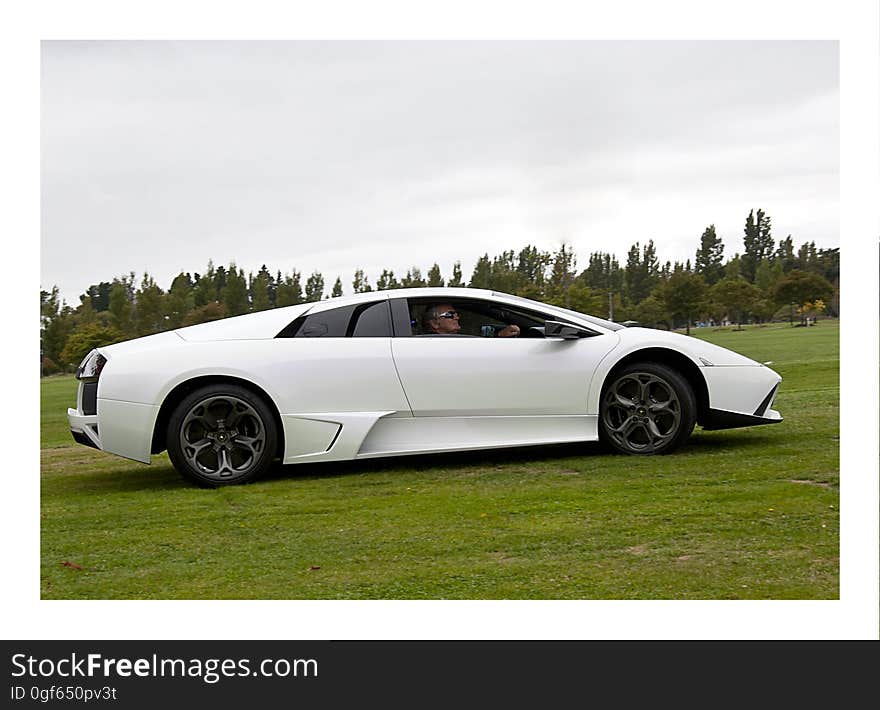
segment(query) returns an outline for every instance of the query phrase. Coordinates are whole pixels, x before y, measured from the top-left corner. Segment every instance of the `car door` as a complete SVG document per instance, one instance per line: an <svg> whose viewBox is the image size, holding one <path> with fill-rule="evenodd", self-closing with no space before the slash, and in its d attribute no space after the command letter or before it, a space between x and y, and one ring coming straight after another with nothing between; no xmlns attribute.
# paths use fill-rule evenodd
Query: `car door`
<svg viewBox="0 0 880 710"><path fill-rule="evenodd" d="M392 343L394 361L413 415L419 417L586 415L590 380L599 362L617 342L616 334L597 331L593 336L574 339L534 337L477 337L466 335L441 335L437 336L395 333ZM469 298L476 310L497 305L499 309L510 308L505 303ZM403 298L392 300L392 311L401 311ZM558 317L532 312L532 316L553 320ZM415 305L411 298L406 307L412 312Z"/></svg>
<svg viewBox="0 0 880 710"><path fill-rule="evenodd" d="M273 390L277 394L282 415L301 413L383 411L409 415L409 409L391 357L391 328L386 299L336 307L332 302L321 303L289 324L273 341L272 362L266 369L273 381Z"/></svg>

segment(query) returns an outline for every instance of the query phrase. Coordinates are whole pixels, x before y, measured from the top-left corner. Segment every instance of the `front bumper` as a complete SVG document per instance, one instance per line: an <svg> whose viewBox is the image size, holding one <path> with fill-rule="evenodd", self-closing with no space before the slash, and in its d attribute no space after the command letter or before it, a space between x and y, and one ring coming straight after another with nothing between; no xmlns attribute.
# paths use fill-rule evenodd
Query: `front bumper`
<svg viewBox="0 0 880 710"><path fill-rule="evenodd" d="M709 400L707 409L701 414L699 423L705 430L717 430L778 423L782 421L781 413L771 408L782 379L776 372L764 366L709 366L701 369L708 386Z"/></svg>
<svg viewBox="0 0 880 710"><path fill-rule="evenodd" d="M71 433L75 441L81 444L98 449L102 449L98 426L98 419L97 415L87 415L74 408L68 408L67 413Z"/></svg>
<svg viewBox="0 0 880 710"><path fill-rule="evenodd" d="M709 409L703 416L702 425L703 430L718 430L779 423L784 420L778 411L768 409L763 416L752 415L713 409Z"/></svg>

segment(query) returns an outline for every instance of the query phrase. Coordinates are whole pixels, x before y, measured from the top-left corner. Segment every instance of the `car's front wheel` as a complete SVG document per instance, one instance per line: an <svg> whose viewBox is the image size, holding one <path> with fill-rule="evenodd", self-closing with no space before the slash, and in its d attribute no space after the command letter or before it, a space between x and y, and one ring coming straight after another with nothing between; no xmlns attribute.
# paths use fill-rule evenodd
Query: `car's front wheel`
<svg viewBox="0 0 880 710"><path fill-rule="evenodd" d="M681 374L672 368L658 363L644 362L630 364L612 375L603 390L600 411L600 433L602 439L618 451L629 454L663 454L671 452L685 441L693 430L696 418L696 401L692 388Z"/></svg>
<svg viewBox="0 0 880 710"><path fill-rule="evenodd" d="M217 384L204 387L192 392L179 403L169 420L166 443L172 464L182 475L201 486L212 487L250 482L267 470L271 464L277 447L277 430L271 411L262 398L242 386Z"/></svg>

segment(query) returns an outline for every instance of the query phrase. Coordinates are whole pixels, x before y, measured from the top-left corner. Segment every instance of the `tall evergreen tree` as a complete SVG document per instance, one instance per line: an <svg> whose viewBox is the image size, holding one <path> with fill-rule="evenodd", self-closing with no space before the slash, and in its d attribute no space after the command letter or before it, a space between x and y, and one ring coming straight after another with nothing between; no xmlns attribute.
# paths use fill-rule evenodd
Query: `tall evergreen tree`
<svg viewBox="0 0 880 710"><path fill-rule="evenodd" d="M648 296L660 280L660 269L653 240L649 240L649 242L641 248L638 242L631 247L628 254L624 277L625 283L625 291L629 303L634 305Z"/></svg>
<svg viewBox="0 0 880 710"><path fill-rule="evenodd" d="M61 354L67 341L73 330L72 310L63 300L59 302L59 292L57 286L53 286L51 292L41 291L41 345L42 357L50 359L55 365L62 366L66 363L62 362Z"/></svg>
<svg viewBox="0 0 880 710"><path fill-rule="evenodd" d="M332 288L331 294L331 298L335 298L343 295L343 289L341 280L338 276Z"/></svg>
<svg viewBox="0 0 880 710"><path fill-rule="evenodd" d="M840 252L839 248L819 249L817 259L822 274L827 280L833 284L839 280L840 266Z"/></svg>
<svg viewBox="0 0 880 710"><path fill-rule="evenodd" d="M254 312L266 310L272 307L270 296L270 289L272 277L264 265L255 277L249 276L250 285L251 309Z"/></svg>
<svg viewBox="0 0 880 710"><path fill-rule="evenodd" d="M276 293L276 307L284 307L299 304L303 302L303 295L301 283L301 275L299 271L293 270L291 274L283 276L283 280L279 280Z"/></svg>
<svg viewBox="0 0 880 710"><path fill-rule="evenodd" d="M774 241L771 235L771 219L759 208L756 215L752 209L747 218L744 231L744 251L742 255L741 273L749 282L754 283L757 266L761 259L770 259L774 253Z"/></svg>
<svg viewBox="0 0 880 710"><path fill-rule="evenodd" d="M225 285L220 292L220 298L229 316L235 316L247 313L249 306L247 283L243 270L238 268L232 261L227 272L221 265L217 270L217 274L223 273Z"/></svg>
<svg viewBox="0 0 880 710"><path fill-rule="evenodd" d="M625 293L628 302L634 304L645 298L648 292L644 290L641 284L641 276L642 272L641 263L641 253L640 244L637 242L630 247L627 255L627 259L624 271Z"/></svg>
<svg viewBox="0 0 880 710"><path fill-rule="evenodd" d="M596 291L611 292L621 292L623 283L623 274L616 257L609 253L599 252L593 252L590 256L589 265L580 275L588 287Z"/></svg>
<svg viewBox="0 0 880 710"><path fill-rule="evenodd" d="M610 253L594 252L590 256L589 264L578 278L594 292L601 296L601 304L595 314L614 320L616 307L618 316L620 312L620 301L623 289L624 271L620 268L617 258Z"/></svg>
<svg viewBox="0 0 880 710"><path fill-rule="evenodd" d="M771 286L773 279L773 273L770 261L769 259L762 259L757 266L755 278L755 285L764 292Z"/></svg>
<svg viewBox="0 0 880 710"><path fill-rule="evenodd" d="M742 257L737 253L727 263L724 267L724 278L737 278L742 276Z"/></svg>
<svg viewBox="0 0 880 710"><path fill-rule="evenodd" d="M167 317L167 328L179 328L186 316L194 307L194 301L191 282L189 274L180 272L173 280L167 295L165 309Z"/></svg>
<svg viewBox="0 0 880 710"><path fill-rule="evenodd" d="M224 265L218 266L214 272L214 288L217 295L218 299L222 299L222 294L227 284L227 272Z"/></svg>
<svg viewBox="0 0 880 710"><path fill-rule="evenodd" d="M258 273L258 277L265 279L269 306L269 308L273 308L276 300L276 295L277 283L274 276L273 276L264 263Z"/></svg>
<svg viewBox="0 0 880 710"><path fill-rule="evenodd" d="M780 241L774 255L774 261L779 262L785 275L797 266L792 237L790 233L786 238Z"/></svg>
<svg viewBox="0 0 880 710"><path fill-rule="evenodd" d="M372 288L362 269L357 269L355 272L352 284L354 293L372 292Z"/></svg>
<svg viewBox="0 0 880 710"><path fill-rule="evenodd" d="M406 288L418 288L423 287L427 284L422 277L420 269L416 266L412 266L401 280L401 287Z"/></svg>
<svg viewBox="0 0 880 710"><path fill-rule="evenodd" d="M194 307L198 308L218 300L218 293L215 279L216 273L213 263L209 258L206 272L197 277L193 289L193 297Z"/></svg>
<svg viewBox="0 0 880 710"><path fill-rule="evenodd" d="M796 267L802 271L808 271L818 273L822 273L822 267L820 264L818 254L816 247L815 241L802 244L797 253Z"/></svg>
<svg viewBox="0 0 880 710"><path fill-rule="evenodd" d="M58 316L59 310L59 289L55 284L50 292L43 290L40 291L41 328L54 318Z"/></svg>
<svg viewBox="0 0 880 710"><path fill-rule="evenodd" d="M710 224L704 231L701 237L700 246L696 253L694 269L697 274L703 277L707 284L712 285L723 277L723 256L724 246L721 238L717 236L714 224Z"/></svg>
<svg viewBox="0 0 880 710"><path fill-rule="evenodd" d="M278 288L283 282L283 278L280 269L276 270L276 275L273 282L272 299L272 303L273 307L278 307Z"/></svg>
<svg viewBox="0 0 880 710"><path fill-rule="evenodd" d="M491 277L492 265L487 252L477 260L468 286L472 288L491 289Z"/></svg>
<svg viewBox="0 0 880 710"><path fill-rule="evenodd" d="M528 245L517 254L516 271L519 277L516 287L516 294L533 299L542 299L546 288L547 271L552 258L550 254L540 250L536 246Z"/></svg>
<svg viewBox="0 0 880 710"><path fill-rule="evenodd" d="M393 270L383 269L382 273L378 279L376 286L378 291L395 289L401 286L395 277Z"/></svg>
<svg viewBox="0 0 880 710"><path fill-rule="evenodd" d="M119 279L114 279L111 289L109 301L110 323L119 331L129 338L137 335L132 318L133 312L133 304L129 297L128 290L124 282Z"/></svg>
<svg viewBox="0 0 880 710"><path fill-rule="evenodd" d="M494 290L506 293L515 294L519 293L522 287L525 283L525 277L517 270L517 261L513 250L509 250L495 256L492 261L490 272L490 287Z"/></svg>
<svg viewBox="0 0 880 710"><path fill-rule="evenodd" d="M135 321L137 334L141 336L156 333L165 329L166 325L164 314L163 291L155 282L153 278L145 272L140 287L135 295Z"/></svg>
<svg viewBox="0 0 880 710"><path fill-rule="evenodd" d="M89 287L87 291L91 306L95 312L102 312L108 310L109 306L109 297L112 286L111 282L101 282L98 284L94 284Z"/></svg>
<svg viewBox="0 0 880 710"><path fill-rule="evenodd" d="M546 292L546 296L558 305L571 309L571 294L569 290L575 281L576 273L576 258L571 247L563 243L553 256Z"/></svg>
<svg viewBox="0 0 880 710"><path fill-rule="evenodd" d="M447 284L450 287L462 287L465 285L462 279L461 263L457 261L453 264L452 275Z"/></svg>
<svg viewBox="0 0 880 710"><path fill-rule="evenodd" d="M442 277L439 265L435 262L429 270L427 277L427 286L432 287L444 287L444 280Z"/></svg>
<svg viewBox="0 0 880 710"><path fill-rule="evenodd" d="M320 301L323 297L324 285L324 278L320 272L315 271L307 278L305 289L305 298L306 302Z"/></svg>

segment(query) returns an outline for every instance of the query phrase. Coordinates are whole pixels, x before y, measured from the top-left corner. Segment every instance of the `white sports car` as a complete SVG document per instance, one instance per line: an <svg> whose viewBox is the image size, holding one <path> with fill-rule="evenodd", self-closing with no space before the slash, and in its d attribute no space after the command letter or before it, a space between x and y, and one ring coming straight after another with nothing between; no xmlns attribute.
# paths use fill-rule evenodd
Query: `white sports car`
<svg viewBox="0 0 880 710"><path fill-rule="evenodd" d="M780 414L770 408L782 377L774 371L735 352L684 335L652 329L631 328L576 312L501 293L465 288L425 288L374 292L264 311L162 333L92 350L79 367L77 406L67 411L72 433L77 442L149 464L151 455L167 449L172 463L186 478L205 486L245 483L262 474L276 458L287 464L528 445L601 440L627 454L666 454L685 442L696 423L709 430L781 422Z"/></svg>

